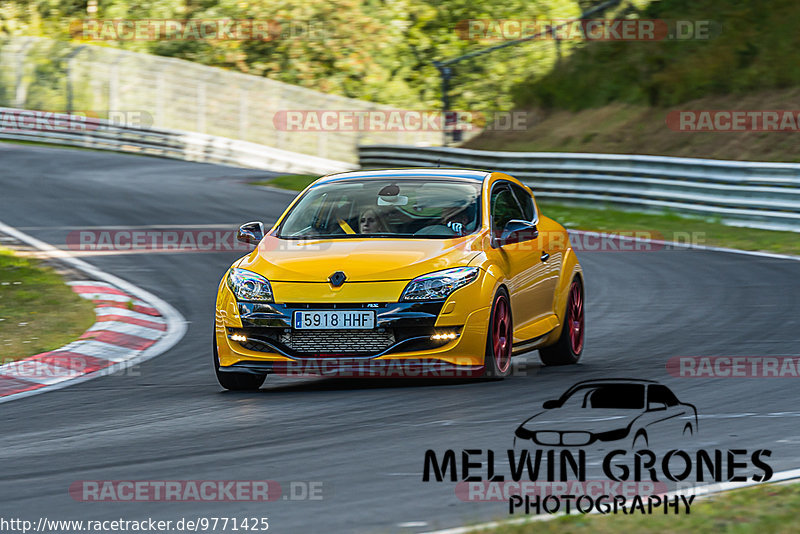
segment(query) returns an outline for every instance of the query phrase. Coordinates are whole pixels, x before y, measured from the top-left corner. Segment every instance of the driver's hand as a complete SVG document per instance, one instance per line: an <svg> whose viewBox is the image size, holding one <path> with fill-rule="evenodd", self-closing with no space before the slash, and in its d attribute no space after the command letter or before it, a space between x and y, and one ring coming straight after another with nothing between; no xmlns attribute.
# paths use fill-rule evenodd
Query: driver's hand
<svg viewBox="0 0 800 534"><path fill-rule="evenodd" d="M459 222L450 221L445 225L457 234L459 235L463 235L463 229L464 227L463 223Z"/></svg>

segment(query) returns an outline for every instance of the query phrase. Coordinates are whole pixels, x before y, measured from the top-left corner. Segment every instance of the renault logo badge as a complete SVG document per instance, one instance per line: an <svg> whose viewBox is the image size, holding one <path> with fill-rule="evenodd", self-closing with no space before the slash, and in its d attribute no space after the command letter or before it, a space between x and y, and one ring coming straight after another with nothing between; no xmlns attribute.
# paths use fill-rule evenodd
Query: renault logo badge
<svg viewBox="0 0 800 534"><path fill-rule="evenodd" d="M342 271L338 271L329 276L328 280L333 287L338 287L342 286L346 279L346 275Z"/></svg>

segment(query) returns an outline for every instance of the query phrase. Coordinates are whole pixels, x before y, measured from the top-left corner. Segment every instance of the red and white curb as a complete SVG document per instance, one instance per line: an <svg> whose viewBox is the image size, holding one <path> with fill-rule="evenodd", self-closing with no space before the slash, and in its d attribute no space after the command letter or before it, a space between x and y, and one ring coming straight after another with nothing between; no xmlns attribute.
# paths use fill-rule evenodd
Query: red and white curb
<svg viewBox="0 0 800 534"><path fill-rule="evenodd" d="M88 275L92 280L68 283L77 294L95 303L96 323L76 341L56 350L0 365L0 403L64 387L83 381L117 372L163 353L177 343L186 332L186 321L179 312L166 302L143 289L101 270L50 245L0 222L0 231L38 249Z"/></svg>
<svg viewBox="0 0 800 534"><path fill-rule="evenodd" d="M155 343L166 334L167 326L165 321L156 309L108 283L93 281L68 282L78 295L94 302L97 322L76 341L59 349L0 365L0 398L53 385L108 368L115 364L130 360Z"/></svg>

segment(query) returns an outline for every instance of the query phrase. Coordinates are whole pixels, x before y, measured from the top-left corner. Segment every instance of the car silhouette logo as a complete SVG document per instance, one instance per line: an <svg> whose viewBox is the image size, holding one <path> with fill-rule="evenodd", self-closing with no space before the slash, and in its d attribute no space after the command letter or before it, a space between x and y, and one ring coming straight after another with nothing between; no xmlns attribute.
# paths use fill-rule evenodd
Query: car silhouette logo
<svg viewBox="0 0 800 534"><path fill-rule="evenodd" d="M342 286L346 279L346 275L342 271L338 271L328 276L328 280L333 287L338 287Z"/></svg>
<svg viewBox="0 0 800 534"><path fill-rule="evenodd" d="M626 441L635 449L651 446L654 441L668 441L693 437L698 431L697 411L694 405L679 401L671 390L658 382L647 380L621 378L583 381L574 385L558 398L544 402L542 411L525 420L515 431L514 445L549 447L581 447L603 442Z"/></svg>

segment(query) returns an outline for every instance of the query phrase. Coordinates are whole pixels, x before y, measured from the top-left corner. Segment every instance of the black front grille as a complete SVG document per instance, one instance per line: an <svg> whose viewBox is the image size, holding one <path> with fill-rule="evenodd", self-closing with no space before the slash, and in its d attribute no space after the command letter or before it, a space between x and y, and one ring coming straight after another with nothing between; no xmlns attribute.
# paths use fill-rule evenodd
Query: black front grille
<svg viewBox="0 0 800 534"><path fill-rule="evenodd" d="M274 346L298 355L307 354L354 354L363 355L376 354L382 352L395 344L395 339L394 331L390 329L364 330L355 329L337 330L313 330L265 329L257 334L249 333L247 341L240 343L245 349L262 352L274 352ZM266 342L260 342L259 338Z"/></svg>
<svg viewBox="0 0 800 534"><path fill-rule="evenodd" d="M294 330L282 333L279 340L282 344L299 353L377 353L385 350L395 343L394 333L390 330L365 330L350 329L346 330Z"/></svg>

